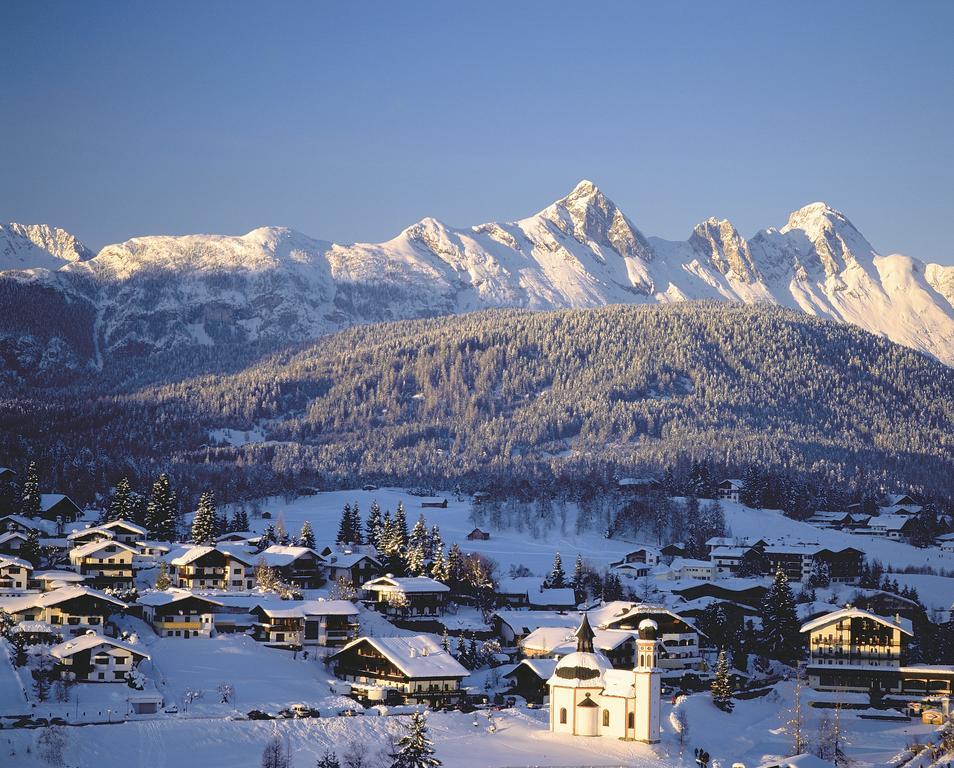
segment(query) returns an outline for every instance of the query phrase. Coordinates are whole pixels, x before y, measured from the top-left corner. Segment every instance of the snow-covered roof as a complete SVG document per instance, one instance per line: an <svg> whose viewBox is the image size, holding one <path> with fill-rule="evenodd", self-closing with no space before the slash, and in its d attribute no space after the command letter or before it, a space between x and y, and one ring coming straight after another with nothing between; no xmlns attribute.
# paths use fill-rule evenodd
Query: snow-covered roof
<svg viewBox="0 0 954 768"><path fill-rule="evenodd" d="M553 675L548 680L548 685L565 687L602 688L604 674L612 668L612 664L604 654L599 652L575 651L561 658L555 667Z"/></svg>
<svg viewBox="0 0 954 768"><path fill-rule="evenodd" d="M577 604L575 593L573 589L569 588L553 588L529 593L528 600L531 606L535 605L540 606L558 606L568 608L574 608Z"/></svg>
<svg viewBox="0 0 954 768"><path fill-rule="evenodd" d="M519 634L527 634L541 627L555 627L564 626L568 628L576 629L580 624L580 613L575 611L568 612L544 611L498 610L494 614L501 622L505 623Z"/></svg>
<svg viewBox="0 0 954 768"><path fill-rule="evenodd" d="M100 551L109 547L113 547L134 554L138 553L137 549L121 542L110 539L103 539L88 543L70 550L69 557L73 560L93 555Z"/></svg>
<svg viewBox="0 0 954 768"><path fill-rule="evenodd" d="M160 591L150 592L140 595L137 601L140 605L158 607L168 605L191 598L206 602L213 605L222 607L223 603L210 598L195 594L188 590L175 589L171 589L167 591Z"/></svg>
<svg viewBox="0 0 954 768"><path fill-rule="evenodd" d="M573 630L566 627L540 627L529 634L520 644L521 648L562 656L575 650L577 641ZM635 633L624 630L607 630L595 629L593 643L595 648L600 651L609 651L614 650L632 638Z"/></svg>
<svg viewBox="0 0 954 768"><path fill-rule="evenodd" d="M4 555L0 555L0 570L11 566L33 570L33 565L27 561L20 558Z"/></svg>
<svg viewBox="0 0 954 768"><path fill-rule="evenodd" d="M67 540L73 540L91 535L99 536L103 538L110 539L115 538L115 532L102 526L93 526L72 531L66 536Z"/></svg>
<svg viewBox="0 0 954 768"><path fill-rule="evenodd" d="M27 595L11 598L0 598L0 608L4 609L9 613L15 613L35 607L40 608L54 606L66 601L85 596L96 598L113 604L124 609L128 607L125 603L98 590L83 586L66 586L44 593Z"/></svg>
<svg viewBox="0 0 954 768"><path fill-rule="evenodd" d="M333 552L326 557L326 563L335 568L345 568L349 569L366 559L371 561L380 567L380 562L373 556L367 553L359 552L350 552L346 553L338 552Z"/></svg>
<svg viewBox="0 0 954 768"><path fill-rule="evenodd" d="M730 478L721 480L718 484L719 487L727 486L731 489L736 490L741 490L743 486L743 481L740 479Z"/></svg>
<svg viewBox="0 0 954 768"><path fill-rule="evenodd" d="M11 521L16 523L19 525L28 529L42 530L41 526L35 520L16 514L10 514L6 515L0 516L0 522L7 521Z"/></svg>
<svg viewBox="0 0 954 768"><path fill-rule="evenodd" d="M758 768L835 768L834 764L816 756L813 754L806 753L798 755L784 758L777 761L772 761L763 764Z"/></svg>
<svg viewBox="0 0 954 768"><path fill-rule="evenodd" d="M109 530L120 528L140 535L144 535L148 533L148 529L131 521L123 519L110 521L98 527Z"/></svg>
<svg viewBox="0 0 954 768"><path fill-rule="evenodd" d="M510 677L521 667L527 667L539 678L544 681L549 679L553 674L559 659L543 658L533 658L531 659L524 659L514 666L504 677Z"/></svg>
<svg viewBox="0 0 954 768"><path fill-rule="evenodd" d="M6 531L0 535L0 544L3 544L9 541L14 539L19 538L26 540L26 535L19 531Z"/></svg>
<svg viewBox="0 0 954 768"><path fill-rule="evenodd" d="M679 557L675 557L669 566L671 570L680 570L686 568L693 568L712 569L716 566L712 561L694 559Z"/></svg>
<svg viewBox="0 0 954 768"><path fill-rule="evenodd" d="M428 635L412 635L397 637L361 637L347 644L335 656L339 655L358 644L367 642L376 649L405 675L411 678L452 677L462 678L469 675L469 671L465 668L449 653L443 647Z"/></svg>
<svg viewBox="0 0 954 768"><path fill-rule="evenodd" d="M870 519L867 527L892 531L900 531L905 526L911 523L912 518L905 515L881 515Z"/></svg>
<svg viewBox="0 0 954 768"><path fill-rule="evenodd" d="M313 549L306 547L294 546L272 545L267 548L260 553L260 557L263 557L268 565L272 567L281 567L289 565L302 557L311 554L320 562L324 559Z"/></svg>
<svg viewBox="0 0 954 768"><path fill-rule="evenodd" d="M170 553L172 556L169 562L171 565L180 566L187 565L217 549L210 546L187 546Z"/></svg>
<svg viewBox="0 0 954 768"><path fill-rule="evenodd" d="M366 590L379 591L398 591L406 593L450 592L449 586L429 577L422 576L412 577L396 577L387 575L372 579L364 583L362 588Z"/></svg>
<svg viewBox="0 0 954 768"><path fill-rule="evenodd" d="M515 595L527 594L531 591L539 591L543 589L544 578L533 576L505 578L499 580L497 594Z"/></svg>
<svg viewBox="0 0 954 768"><path fill-rule="evenodd" d="M310 616L327 616L331 615L346 616L358 615L359 611L354 604L346 600L332 600L317 599L301 601L264 601L256 603L253 609L258 608L271 618L304 618Z"/></svg>
<svg viewBox="0 0 954 768"><path fill-rule="evenodd" d="M74 571L62 570L46 570L48 571L35 572L32 577L35 580L73 582L79 583L85 580L85 576Z"/></svg>
<svg viewBox="0 0 954 768"><path fill-rule="evenodd" d="M65 494L55 493L40 494L40 507L41 511L47 511L60 502L66 500L75 505Z"/></svg>
<svg viewBox="0 0 954 768"><path fill-rule="evenodd" d="M136 654L146 659L150 658L149 654L127 643L89 631L87 633L50 647L50 654L57 658L66 658L82 651L90 650L104 644Z"/></svg>
<svg viewBox="0 0 954 768"><path fill-rule="evenodd" d="M908 505L915 503L909 494L896 494L886 494L884 500L886 506L895 506L905 504L905 500L909 500Z"/></svg>
<svg viewBox="0 0 954 768"><path fill-rule="evenodd" d="M25 621L19 622L12 627L12 631L20 633L31 634L51 634L58 633L61 628L55 627L47 622L34 620L35 621Z"/></svg>
<svg viewBox="0 0 954 768"><path fill-rule="evenodd" d="M846 618L865 618L889 627L897 628L906 635L913 636L912 624L910 620L902 617L890 618L884 617L865 610L853 607L849 607L820 616L802 625L800 631L804 633L814 631Z"/></svg>

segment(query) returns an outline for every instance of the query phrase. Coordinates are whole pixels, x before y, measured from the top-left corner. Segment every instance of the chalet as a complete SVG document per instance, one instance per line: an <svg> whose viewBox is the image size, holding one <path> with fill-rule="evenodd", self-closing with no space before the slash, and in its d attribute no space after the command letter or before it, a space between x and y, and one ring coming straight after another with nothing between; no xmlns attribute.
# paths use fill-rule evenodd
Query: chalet
<svg viewBox="0 0 954 768"><path fill-rule="evenodd" d="M717 484L716 489L716 498L722 500L726 500L735 502L739 502L743 484L740 479L724 479Z"/></svg>
<svg viewBox="0 0 954 768"><path fill-rule="evenodd" d="M115 533L100 526L92 526L73 531L66 535L67 542L69 547L79 547L94 542L105 540L111 540L115 538Z"/></svg>
<svg viewBox="0 0 954 768"><path fill-rule="evenodd" d="M574 651L576 646L576 639L573 630L563 627L542 627L530 633L519 645L521 653L527 658L543 657L560 658ZM622 630L608 630L596 629L594 633L594 648L608 658L614 668L625 669L632 669L635 659L636 633Z"/></svg>
<svg viewBox="0 0 954 768"><path fill-rule="evenodd" d="M441 500L423 501L422 500L421 505L422 508L442 508L446 509L448 505L447 497Z"/></svg>
<svg viewBox="0 0 954 768"><path fill-rule="evenodd" d="M544 587L544 579L537 577L517 577L500 580L497 591L498 602L502 605L513 607L527 607L540 610L550 610L573 609L577 603L574 591L568 588L560 589L549 589Z"/></svg>
<svg viewBox="0 0 954 768"><path fill-rule="evenodd" d="M675 542L669 544L662 548L660 550L661 559L667 559L671 560L672 558L685 556L686 549L684 542Z"/></svg>
<svg viewBox="0 0 954 768"><path fill-rule="evenodd" d="M479 540L483 541L491 539L490 533L484 531L479 528L474 528L471 532L467 534L467 539L472 541Z"/></svg>
<svg viewBox="0 0 954 768"><path fill-rule="evenodd" d="M658 565L662 558L662 554L659 550L649 547L641 547L625 554L623 558L612 563L611 566L616 567L633 564L644 564L650 567Z"/></svg>
<svg viewBox="0 0 954 768"><path fill-rule="evenodd" d="M39 516L45 519L57 522L59 524L74 522L82 516L82 512L76 504L64 494L41 494Z"/></svg>
<svg viewBox="0 0 954 768"><path fill-rule="evenodd" d="M30 587L34 589L38 589L43 592L49 592L64 587L81 585L86 581L86 577L74 571L62 570L46 570L33 573L30 579Z"/></svg>
<svg viewBox="0 0 954 768"><path fill-rule="evenodd" d="M693 579L705 581L709 581L715 578L717 568L714 562L708 561L677 557L668 566L662 565L657 567L652 573L660 580L676 580Z"/></svg>
<svg viewBox="0 0 954 768"><path fill-rule="evenodd" d="M11 594L21 593L27 590L33 568L32 564L20 558L0 556L0 592Z"/></svg>
<svg viewBox="0 0 954 768"><path fill-rule="evenodd" d="M297 649L312 646L330 647L344 645L357 637L359 626L357 618L359 611L351 601L318 599L302 601L272 601L259 603L250 610L255 619L254 629L256 638L272 645Z"/></svg>
<svg viewBox="0 0 954 768"><path fill-rule="evenodd" d="M61 676L72 674L77 682L123 682L127 680L134 669L142 660L150 658L148 654L129 644L91 632L72 638L52 647L49 652L57 662L57 666Z"/></svg>
<svg viewBox="0 0 954 768"><path fill-rule="evenodd" d="M600 629L636 631L642 621L649 619L658 626L659 654L658 664L665 676L679 675L686 671L700 669L704 666L700 648L700 632L688 620L664 607L657 605L614 601L590 612L590 619L596 623Z"/></svg>
<svg viewBox="0 0 954 768"><path fill-rule="evenodd" d="M419 617L430 617L443 615L449 591L449 587L431 578L422 576L414 577L398 577L389 574L363 583L362 588L369 602L386 615L406 618Z"/></svg>
<svg viewBox="0 0 954 768"><path fill-rule="evenodd" d="M28 534L32 531L35 530L42 534L46 532L44 528L35 520L16 514L9 514L0 517L0 532L13 531L17 531L23 534Z"/></svg>
<svg viewBox="0 0 954 768"><path fill-rule="evenodd" d="M127 520L120 519L108 522L98 527L103 530L111 532L115 540L128 545L133 545L148 535L148 529L142 526Z"/></svg>
<svg viewBox="0 0 954 768"><path fill-rule="evenodd" d="M195 590L217 589L225 591L238 591L249 590L254 587L254 562L251 556L208 546L190 546L171 552L167 557L170 578L174 586L184 589Z"/></svg>
<svg viewBox="0 0 954 768"><path fill-rule="evenodd" d="M648 477L628 477L619 479L617 484L620 491L624 493L636 495L645 495L660 490L661 486L660 482L654 478Z"/></svg>
<svg viewBox="0 0 954 768"><path fill-rule="evenodd" d="M916 526L916 519L912 516L902 514L877 515L870 519L867 527L856 529L854 533L863 534L905 542L909 542L912 529Z"/></svg>
<svg viewBox="0 0 954 768"><path fill-rule="evenodd" d="M110 615L127 609L126 604L99 591L81 586L70 586L43 593L26 595L20 597L0 598L0 609L4 610L17 621L44 621L58 629L62 627L69 635L80 635L91 629L98 630L102 628Z"/></svg>
<svg viewBox="0 0 954 768"><path fill-rule="evenodd" d="M171 552L174 547L172 543L168 542L149 540L139 540L135 542L135 546L138 550L138 557L151 560L163 558Z"/></svg>
<svg viewBox="0 0 954 768"><path fill-rule="evenodd" d="M913 637L911 621L898 617L890 619L857 608L849 607L819 617L802 625L801 632L805 635L809 645L808 680L813 689L820 690L868 692L872 687L879 687L884 691L900 692L900 670L906 661L908 641Z"/></svg>
<svg viewBox="0 0 954 768"><path fill-rule="evenodd" d="M254 533L249 531L242 531L240 532L230 532L223 534L215 539L216 543L248 544L253 545L257 544L261 537Z"/></svg>
<svg viewBox="0 0 954 768"><path fill-rule="evenodd" d="M668 591L686 601L691 601L704 597L715 598L722 601L737 602L760 610L768 590L765 578L760 580L741 578L727 578L712 582L696 582L675 585Z"/></svg>
<svg viewBox="0 0 954 768"><path fill-rule="evenodd" d="M356 551L346 550L340 553L328 548L327 555L323 550L320 554L325 558L325 567L327 568L329 580L336 581L343 578L355 585L362 584L380 573L383 569L382 565L378 559L370 554Z"/></svg>
<svg viewBox="0 0 954 768"><path fill-rule="evenodd" d="M378 700L386 698L390 692L408 704L424 704L432 707L454 703L466 693L461 688L461 681L470 673L448 652L443 650L439 644L427 634L397 637L362 637L349 643L331 657L336 676L351 684L353 692L367 699Z"/></svg>
<svg viewBox="0 0 954 768"><path fill-rule="evenodd" d="M69 555L70 562L77 572L85 577L92 586L99 588L131 589L134 585L133 557L138 553L134 547L109 539L90 542L70 550Z"/></svg>
<svg viewBox="0 0 954 768"><path fill-rule="evenodd" d="M27 540L27 534L16 530L8 530L0 534L0 554L11 555L17 555Z"/></svg>
<svg viewBox="0 0 954 768"><path fill-rule="evenodd" d="M502 676L512 683L509 692L523 697L529 702L541 704L548 695L547 681L554 673L558 660L554 658L528 658L522 660L509 672Z"/></svg>
<svg viewBox="0 0 954 768"><path fill-rule="evenodd" d="M183 590L172 590L146 593L137 600L142 607L143 618L156 632L160 637L205 638L213 637L214 631L214 613L223 603Z"/></svg>
<svg viewBox="0 0 954 768"><path fill-rule="evenodd" d="M693 600L678 602L674 607L680 616L692 622L696 622L705 615L710 608L714 605L721 609L725 616L735 622L742 624L761 615L761 611L755 607L731 600L725 600L713 597L700 597Z"/></svg>
<svg viewBox="0 0 954 768"><path fill-rule="evenodd" d="M501 640L504 645L509 646L517 645L531 633L536 630L543 627L560 627L572 629L578 626L580 621L580 613L576 611L565 612L561 611L503 610L498 610L493 615L492 622L495 633Z"/></svg>
<svg viewBox="0 0 954 768"><path fill-rule="evenodd" d="M851 527L853 514L847 512L821 511L816 511L805 521L820 528L833 529L842 529Z"/></svg>
<svg viewBox="0 0 954 768"><path fill-rule="evenodd" d="M317 552L310 548L294 546L272 545L261 552L259 556L274 570L282 581L303 588L316 588L325 582L323 572L324 560Z"/></svg>

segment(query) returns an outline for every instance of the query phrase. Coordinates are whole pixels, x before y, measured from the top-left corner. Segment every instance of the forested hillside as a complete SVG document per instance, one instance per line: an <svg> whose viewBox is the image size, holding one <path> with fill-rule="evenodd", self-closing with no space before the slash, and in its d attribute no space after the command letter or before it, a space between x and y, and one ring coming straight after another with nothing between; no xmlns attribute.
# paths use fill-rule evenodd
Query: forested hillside
<svg viewBox="0 0 954 768"><path fill-rule="evenodd" d="M94 390L34 392L3 403L0 412L0 453L8 463L33 456L63 483L92 492L126 474L144 485L164 469L177 477L185 494L210 485L227 499L312 484L349 486L366 481L475 488L491 483L548 487L571 478L656 473L697 460L709 460L714 471L739 474L749 463L810 478L820 488L902 486L935 495L951 495L954 480L954 370L856 328L773 307L688 303L653 307L620 306L544 313L512 310L358 327L325 338L302 351L281 354L234 375L200 377L120 395L97 395ZM255 442L241 446L214 444L211 429L256 430Z"/></svg>

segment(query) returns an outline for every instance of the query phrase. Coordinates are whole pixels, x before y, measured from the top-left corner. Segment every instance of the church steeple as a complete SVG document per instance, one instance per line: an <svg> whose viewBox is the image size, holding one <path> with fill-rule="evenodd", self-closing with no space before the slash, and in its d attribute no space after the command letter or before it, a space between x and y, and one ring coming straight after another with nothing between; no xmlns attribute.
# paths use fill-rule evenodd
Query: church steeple
<svg viewBox="0 0 954 768"><path fill-rule="evenodd" d="M577 638L577 652L594 653L594 649L593 640L595 635L588 621L588 616L584 614L582 622L575 634Z"/></svg>

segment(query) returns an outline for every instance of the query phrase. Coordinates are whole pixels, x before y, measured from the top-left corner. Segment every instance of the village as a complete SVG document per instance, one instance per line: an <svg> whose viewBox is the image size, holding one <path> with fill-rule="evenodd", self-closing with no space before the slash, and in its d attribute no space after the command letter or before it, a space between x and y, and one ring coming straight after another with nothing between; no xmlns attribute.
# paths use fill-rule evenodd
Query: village
<svg viewBox="0 0 954 768"><path fill-rule="evenodd" d="M485 524L491 493L426 495L404 489L379 488L311 493L218 511L209 493L177 528L168 514L173 494L160 478L153 490L147 519L136 521L125 489L119 487L104 509L81 509L63 492L41 492L34 468L0 470L0 480L22 489L0 519L0 749L23 758L86 740L94 728L124 725L133 745L215 720L228 730L247 725L216 765L255 764L264 744L283 727L287 749L349 766L374 765L368 744L386 752L410 715L425 712L438 753L460 717L484 756L444 761L449 765L606 763L747 766L906 765L950 750L954 647L949 615L954 592L954 535L940 532L928 546L913 547L910 536L924 510L910 495L884 495L875 511L818 510L802 522L740 504L741 480L723 480L706 503L726 517L726 530L701 542L638 542L585 533L534 539ZM658 490L650 479L621 478L618 493L650 504ZM760 723L761 738L740 740L732 721ZM108 766L91 742L71 751ZM34 746L34 734L56 733ZM247 760L234 758L243 742ZM143 765L165 764L155 755Z"/></svg>

